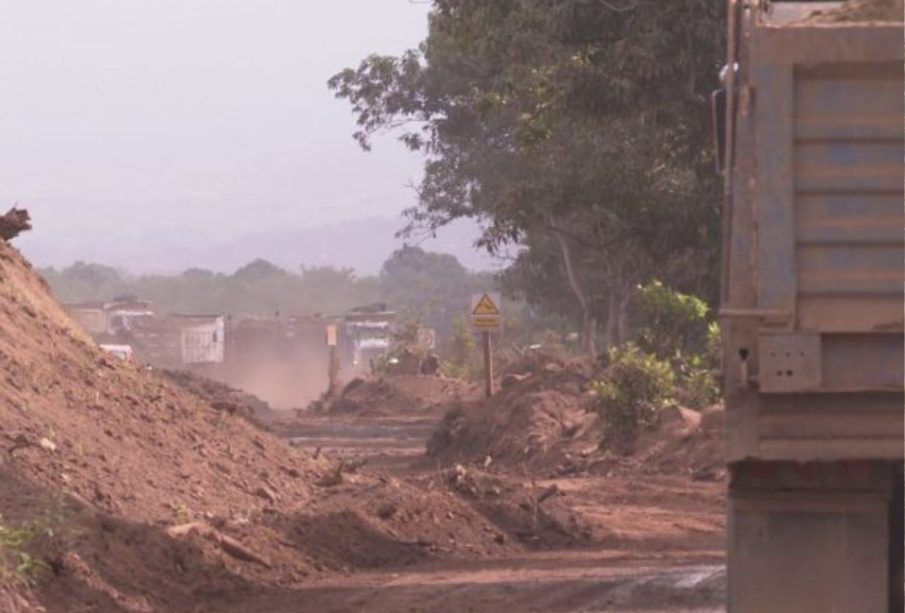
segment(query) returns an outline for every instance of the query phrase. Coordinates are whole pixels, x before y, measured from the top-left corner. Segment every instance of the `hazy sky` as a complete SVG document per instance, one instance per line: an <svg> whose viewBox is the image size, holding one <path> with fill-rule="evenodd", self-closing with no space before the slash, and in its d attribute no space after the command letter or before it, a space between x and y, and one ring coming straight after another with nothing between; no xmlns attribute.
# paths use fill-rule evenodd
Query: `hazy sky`
<svg viewBox="0 0 905 613"><path fill-rule="evenodd" d="M421 161L389 138L379 141L371 154L362 153L350 136L355 124L347 103L334 99L324 83L334 73L373 52L396 54L424 39L429 3L397 0L0 0L0 208L18 201L32 211L36 230L18 243L38 264L65 264L75 259L109 259L120 249L142 248L153 260L155 250L194 241L204 244L226 243L247 233L265 233L351 218L395 215L415 199L407 184L419 180Z"/></svg>

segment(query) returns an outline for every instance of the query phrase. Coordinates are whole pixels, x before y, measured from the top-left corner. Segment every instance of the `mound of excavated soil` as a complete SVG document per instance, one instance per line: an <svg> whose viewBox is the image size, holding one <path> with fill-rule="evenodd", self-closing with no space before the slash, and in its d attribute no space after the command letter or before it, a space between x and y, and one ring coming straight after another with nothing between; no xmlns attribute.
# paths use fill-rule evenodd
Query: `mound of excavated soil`
<svg viewBox="0 0 905 613"><path fill-rule="evenodd" d="M427 444L427 456L446 462L475 463L520 466L531 472L552 468L562 462L574 443L585 439L582 435L594 426L596 418L584 408L588 400L555 390L523 392L518 385L501 392L490 400L459 404L448 412Z"/></svg>
<svg viewBox="0 0 905 613"><path fill-rule="evenodd" d="M255 589L290 589L333 569L349 569L416 562L420 559L497 551L496 529L449 491L424 492L386 477L339 472L334 461L296 449L227 410L219 410L196 393L186 392L153 373L105 355L69 320L42 280L16 250L0 240L0 514L4 526L25 527L36 537L25 546L47 571L35 574L34 599L49 611L179 611L218 610L218 605L232 605ZM5 589L0 598L13 598L14 591Z"/></svg>
<svg viewBox="0 0 905 613"><path fill-rule="evenodd" d="M667 408L656 430L642 433L635 445L635 452L630 456L619 458L606 470L611 473L654 475L685 475L701 481L712 481L724 479L726 475L724 448L724 411L722 405L716 405L699 412L677 407Z"/></svg>
<svg viewBox="0 0 905 613"><path fill-rule="evenodd" d="M591 364L581 361L566 362L555 358L548 361L533 355L530 360L512 367L523 372L504 375L502 389L491 398L459 403L449 410L427 444L427 455L433 460L448 463L479 463L485 467L504 465L521 468L526 472L548 473L565 462L569 454L588 444L590 433L598 430L596 415L590 410L594 399L584 391L593 374Z"/></svg>
<svg viewBox="0 0 905 613"><path fill-rule="evenodd" d="M450 401L459 400L475 393L474 386L460 381L433 376L411 375L399 375L372 379L357 378L348 383L336 397L320 399L313 409L319 412L365 416L383 416L409 413L430 410L437 405Z"/></svg>
<svg viewBox="0 0 905 613"><path fill-rule="evenodd" d="M174 518L174 508L185 508L189 517L206 513L228 516L261 508L266 502L255 492L262 484L281 491L288 498L302 502L311 494L307 482L316 477L318 467L309 458L238 419L160 380L156 375L105 355L77 330L49 294L44 284L8 245L0 244L0 438L6 449L2 462L34 483L86 501L103 510L127 514L134 519L157 521Z"/></svg>
<svg viewBox="0 0 905 613"><path fill-rule="evenodd" d="M628 473L635 474L687 475L701 479L715 479L723 477L722 428L722 412L717 406L701 414L687 409L673 408L666 410L658 427L640 436L631 455L614 454L600 447L603 427L595 410L596 399L585 390L597 372L591 362L554 360L547 362L533 358L532 371L513 376L493 398L453 404L426 445L428 461L448 465L456 463L490 469L505 467L525 474L543 476Z"/></svg>
<svg viewBox="0 0 905 613"><path fill-rule="evenodd" d="M250 420L257 425L261 425L262 420L269 419L274 413L268 403L253 395L225 384L188 371L162 370L157 372L166 380L184 390L198 397L216 409L226 411L231 414L239 415Z"/></svg>
<svg viewBox="0 0 905 613"><path fill-rule="evenodd" d="M326 465L251 426L247 421L212 407L195 396L167 384L154 374L103 354L68 318L28 263L10 245L0 242L0 487L0 513L9 523L29 523L47 507L59 508L59 523L87 526L94 520L82 519L98 512L134 525L164 526L197 520L229 522L242 520L275 506L276 497L284 508L302 508ZM155 555L171 554L150 549L134 553L151 566ZM98 545L90 536L84 541Z"/></svg>
<svg viewBox="0 0 905 613"><path fill-rule="evenodd" d="M876 22L902 22L905 17L905 2L901 0L848 0L835 9L824 11L815 11L806 21L812 23Z"/></svg>

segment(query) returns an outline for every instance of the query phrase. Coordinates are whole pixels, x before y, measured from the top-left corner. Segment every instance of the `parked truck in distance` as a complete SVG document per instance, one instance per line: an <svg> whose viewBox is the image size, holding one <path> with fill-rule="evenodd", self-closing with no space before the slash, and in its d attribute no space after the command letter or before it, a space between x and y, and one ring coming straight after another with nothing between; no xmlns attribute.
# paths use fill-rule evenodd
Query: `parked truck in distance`
<svg viewBox="0 0 905 613"><path fill-rule="evenodd" d="M903 583L903 270L903 153L903 30L901 1L830 3L729 0L728 56L723 96L720 153L725 182L723 221L724 265L722 308L729 487L729 612L776 613L902 611Z"/></svg>
<svg viewBox="0 0 905 613"><path fill-rule="evenodd" d="M353 308L343 316L340 339L341 355L340 360L342 368L355 375L370 374L377 363L389 353L392 343L392 326L396 319L396 313L388 309L384 302Z"/></svg>

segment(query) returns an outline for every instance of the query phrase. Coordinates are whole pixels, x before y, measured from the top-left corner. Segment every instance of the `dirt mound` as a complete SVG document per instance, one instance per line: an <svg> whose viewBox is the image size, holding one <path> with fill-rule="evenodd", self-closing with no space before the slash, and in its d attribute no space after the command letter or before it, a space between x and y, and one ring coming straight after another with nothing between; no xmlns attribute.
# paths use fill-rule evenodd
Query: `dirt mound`
<svg viewBox="0 0 905 613"><path fill-rule="evenodd" d="M427 444L427 456L443 462L478 463L488 467L494 464L519 466L526 472L548 472L560 465L579 447L586 446L591 432L598 430L597 417L592 411L593 399L585 389L596 371L590 361L576 360L569 362L534 354L521 363L512 364L509 373L504 375L502 389L491 399L460 403L449 410Z"/></svg>
<svg viewBox="0 0 905 613"><path fill-rule="evenodd" d="M0 438L6 446L5 462L35 482L85 500L106 511L126 513L137 519L154 520L173 519L176 509L184 509L189 517L207 512L226 516L263 507L266 502L255 492L262 484L281 491L288 497L302 502L310 492L305 480L289 474L312 475L318 471L314 462L278 440L269 437L226 412L216 410L193 395L171 387L154 374L104 355L68 321L41 283L7 245L0 246L0 374L3 378L0 387Z"/></svg>
<svg viewBox="0 0 905 613"><path fill-rule="evenodd" d="M318 560L318 565L335 570L371 569L388 566L406 566L433 558L452 558L496 555L519 548L502 535L501 530L443 487L439 479L418 486L386 475L381 475L365 489L354 483L340 486L312 503L306 513L293 517L276 518L274 525L284 532L296 546Z"/></svg>
<svg viewBox="0 0 905 613"><path fill-rule="evenodd" d="M526 392L515 386L489 400L462 404L454 408L445 415L438 429L428 442L427 451L429 457L450 462L480 463L489 466L494 463L522 467L529 472L551 468L562 462L574 442L584 439L582 435L594 426L597 418L586 410L587 399L556 390Z"/></svg>
<svg viewBox="0 0 905 613"><path fill-rule="evenodd" d="M326 407L326 411L332 413L356 413L366 415L379 415L391 412L400 412L415 404L415 400L392 384L385 378L370 380L356 378L347 384L336 398L331 400Z"/></svg>
<svg viewBox="0 0 905 613"><path fill-rule="evenodd" d="M722 405L716 405L699 412L679 407L667 407L658 427L653 431L642 433L635 445L635 451L631 456L619 458L606 470L611 473L656 475L686 475L696 480L707 481L723 480L726 476L724 444L724 410Z"/></svg>
<svg viewBox="0 0 905 613"><path fill-rule="evenodd" d="M336 397L323 398L310 407L311 411L339 414L355 414L363 416L380 416L410 413L429 410L442 403L461 399L475 393L475 387L463 382L434 376L408 375L400 375L370 379L356 378L349 382Z"/></svg>
<svg viewBox="0 0 905 613"><path fill-rule="evenodd" d="M848 0L838 7L834 9L823 11L816 11L810 15L806 21L810 23L876 22L902 22L905 17L905 2L901 0Z"/></svg>
<svg viewBox="0 0 905 613"><path fill-rule="evenodd" d="M172 386L155 374L103 354L70 320L50 294L45 283L10 245L0 242L0 488L0 514L11 521L29 523L41 508L64 508L63 515L102 514L146 526L164 526L192 521L239 521L279 506L286 512L304 506L326 465L251 426L248 422ZM37 507L27 505L25 491L52 493ZM81 520L66 518L60 522L78 524ZM221 557L218 546L207 547Z"/></svg>
<svg viewBox="0 0 905 613"><path fill-rule="evenodd" d="M540 362L527 365L534 370L521 373L491 399L457 403L450 408L427 443L427 461L448 465L456 463L492 470L501 466L525 475L556 476L575 474L638 474L683 475L705 480L723 478L722 411L716 406L703 414L678 407L667 409L656 429L642 434L630 455L616 454L600 447L603 427L595 410L596 400L586 389L598 372L598 366L586 360Z"/></svg>
<svg viewBox="0 0 905 613"><path fill-rule="evenodd" d="M444 483L453 491L457 493L501 529L498 539L507 533L530 549L545 549L584 546L590 537L591 527L569 502L564 501L565 493L557 484L542 484L535 479L523 480L509 476L494 475L481 470L457 464L442 473Z"/></svg>
<svg viewBox="0 0 905 613"><path fill-rule="evenodd" d="M446 487L422 488L375 473L358 474L323 454L317 457L253 426L236 411L214 409L210 401L225 391L207 382L177 376L191 393L151 372L105 355L69 320L44 283L14 249L0 241L0 524L29 535L20 546L34 564L27 564L35 601L50 611L90 610L173 611L217 610L256 589L295 589L331 572L409 564L428 559L490 555L521 547ZM401 403L455 395L459 384L420 377L394 380L390 399L398 409ZM5 586L0 598L19 598Z"/></svg>
<svg viewBox="0 0 905 613"><path fill-rule="evenodd" d="M188 371L180 370L161 370L157 372L169 382L209 403L213 408L244 417L257 425L262 425L262 421L269 418L274 413L268 403L253 395L225 384Z"/></svg>

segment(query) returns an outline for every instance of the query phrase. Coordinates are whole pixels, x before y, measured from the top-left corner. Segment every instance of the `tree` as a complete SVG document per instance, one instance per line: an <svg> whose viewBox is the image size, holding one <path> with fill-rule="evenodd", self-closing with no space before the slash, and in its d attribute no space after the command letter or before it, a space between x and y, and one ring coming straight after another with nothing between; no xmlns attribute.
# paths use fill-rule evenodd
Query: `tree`
<svg viewBox="0 0 905 613"><path fill-rule="evenodd" d="M453 255L427 252L418 247L405 246L391 254L389 258L383 263L380 274L381 279L387 292L401 302L408 304L424 303L427 299L454 295L462 291L467 292L468 272Z"/></svg>
<svg viewBox="0 0 905 613"><path fill-rule="evenodd" d="M283 277L287 275L287 271L266 260L258 258L236 270L233 274L233 278L248 281L254 281L264 279L270 279L276 277Z"/></svg>
<svg viewBox="0 0 905 613"><path fill-rule="evenodd" d="M50 268L43 273L61 300L73 302L104 300L111 300L114 296L126 293L127 282L117 270L108 266L78 261L70 266L59 271Z"/></svg>
<svg viewBox="0 0 905 613"><path fill-rule="evenodd" d="M716 249L716 182L710 174L706 101L722 58L721 4L700 0L593 2L589 0L434 0L427 40L418 48L398 57L370 56L356 69L345 69L328 81L337 96L351 102L360 129L353 136L368 150L375 132L402 128L401 138L410 148L427 154L418 205L407 212L410 232L423 227L432 231L459 217L475 217L486 228L479 244L492 252L507 243L521 242L536 260L556 261L572 297L586 349L595 351L596 319L606 316L606 339L617 342L631 288L656 272L682 272L676 285L715 286L715 275L710 267ZM675 267L690 258L700 265Z"/></svg>
<svg viewBox="0 0 905 613"><path fill-rule="evenodd" d="M395 307L418 313L424 324L437 330L441 337L447 337L452 333L454 320L467 314L471 293L488 288L482 276L469 272L453 255L428 252L418 247L406 246L394 252L383 264L380 275L380 281L385 298Z"/></svg>
<svg viewBox="0 0 905 613"><path fill-rule="evenodd" d="M310 311L328 314L339 314L353 307L373 302L380 298L380 286L375 278L359 278L351 268L337 268L330 266L301 267L301 274L296 289L300 296L305 296L306 301L310 306Z"/></svg>

